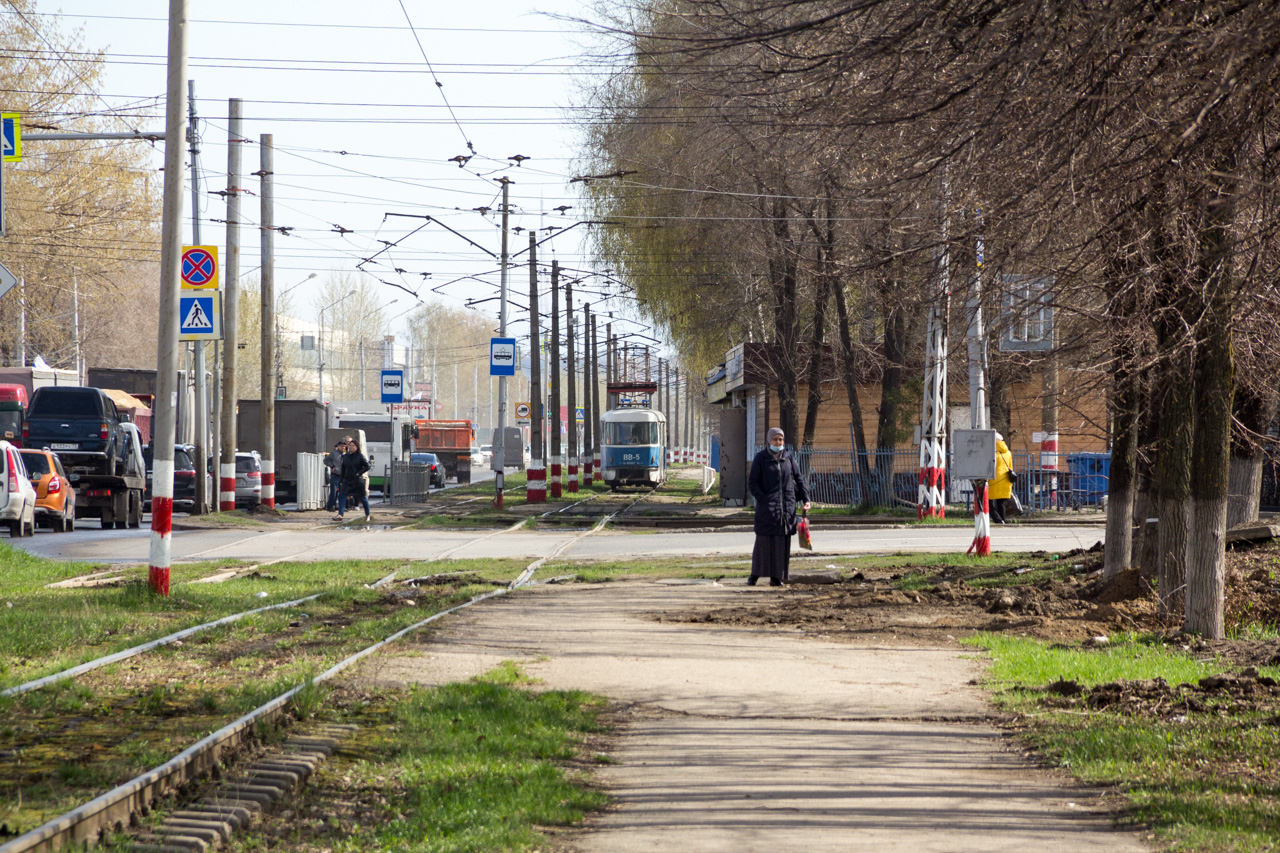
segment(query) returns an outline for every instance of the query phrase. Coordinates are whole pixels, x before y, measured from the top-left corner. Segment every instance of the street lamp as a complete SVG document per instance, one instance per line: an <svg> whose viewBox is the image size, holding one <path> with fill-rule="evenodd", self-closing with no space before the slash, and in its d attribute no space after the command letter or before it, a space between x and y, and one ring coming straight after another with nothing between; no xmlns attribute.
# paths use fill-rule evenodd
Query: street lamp
<svg viewBox="0 0 1280 853"><path fill-rule="evenodd" d="M282 355L280 341L280 318L279 305L284 296L301 285L317 277L317 274L313 272L301 281L277 295L277 309L274 313L275 323L275 365L277 394L280 399L285 399L285 388L282 369Z"/></svg>
<svg viewBox="0 0 1280 853"><path fill-rule="evenodd" d="M354 295L357 291L353 288L342 296L336 299L331 303L321 308L319 315L318 358L318 394L320 402L324 403L324 344L323 340L324 322L324 312L346 299Z"/></svg>
<svg viewBox="0 0 1280 853"><path fill-rule="evenodd" d="M363 328L363 323L369 316L398 301L398 298L390 300L385 306L376 307L361 317L357 325L360 330L359 351L361 385L360 390L360 399L365 400L365 338Z"/></svg>

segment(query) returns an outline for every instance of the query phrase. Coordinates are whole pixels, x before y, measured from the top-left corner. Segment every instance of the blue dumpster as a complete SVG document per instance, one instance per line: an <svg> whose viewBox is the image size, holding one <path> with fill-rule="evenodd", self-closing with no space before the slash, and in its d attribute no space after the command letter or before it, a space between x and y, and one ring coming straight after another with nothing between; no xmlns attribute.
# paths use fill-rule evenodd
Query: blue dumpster
<svg viewBox="0 0 1280 853"><path fill-rule="evenodd" d="M1096 453L1080 452L1066 454L1066 458L1070 477L1071 501L1073 505L1082 506L1086 505L1095 506L1100 505L1108 490L1110 453Z"/></svg>

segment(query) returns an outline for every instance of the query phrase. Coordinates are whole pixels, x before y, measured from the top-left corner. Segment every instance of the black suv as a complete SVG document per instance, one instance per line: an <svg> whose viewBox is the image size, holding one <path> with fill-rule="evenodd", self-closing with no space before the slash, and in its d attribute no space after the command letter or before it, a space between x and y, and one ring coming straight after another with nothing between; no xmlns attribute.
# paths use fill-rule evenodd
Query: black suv
<svg viewBox="0 0 1280 853"><path fill-rule="evenodd" d="M30 448L47 448L57 453L73 476L78 473L122 476L125 469L130 439L120 425L128 420L120 415L113 400L99 389L75 386L56 386L37 389L32 397L23 432L23 446Z"/></svg>
<svg viewBox="0 0 1280 853"><path fill-rule="evenodd" d="M193 460L194 445L179 444L174 447L174 460L173 506L176 511L194 512L196 497L196 471ZM146 470L146 480L144 502L149 512L152 498L153 464L153 445L147 445L142 449ZM206 475L207 488L212 489L211 477Z"/></svg>

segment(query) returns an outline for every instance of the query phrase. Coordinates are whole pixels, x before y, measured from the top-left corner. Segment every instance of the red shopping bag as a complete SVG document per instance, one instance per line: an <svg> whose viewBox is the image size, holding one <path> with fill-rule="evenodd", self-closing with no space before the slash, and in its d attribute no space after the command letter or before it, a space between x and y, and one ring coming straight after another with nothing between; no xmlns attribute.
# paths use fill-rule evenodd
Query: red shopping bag
<svg viewBox="0 0 1280 853"><path fill-rule="evenodd" d="M800 548L808 550L813 550L810 528L806 513L799 521L797 527L797 532Z"/></svg>

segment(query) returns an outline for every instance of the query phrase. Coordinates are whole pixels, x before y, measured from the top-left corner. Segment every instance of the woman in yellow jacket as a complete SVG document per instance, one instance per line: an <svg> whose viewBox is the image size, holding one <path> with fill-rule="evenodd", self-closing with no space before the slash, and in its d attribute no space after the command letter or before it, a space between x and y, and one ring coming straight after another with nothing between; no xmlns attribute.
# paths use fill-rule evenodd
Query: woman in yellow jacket
<svg viewBox="0 0 1280 853"><path fill-rule="evenodd" d="M988 483L988 494L991 518L995 523L1004 524L1006 520L1005 515L1006 506L1012 494L1013 480L1013 465L1012 454L1002 435L996 432L996 477Z"/></svg>

